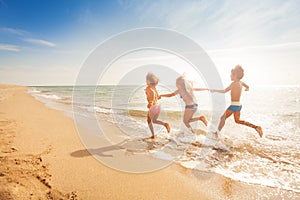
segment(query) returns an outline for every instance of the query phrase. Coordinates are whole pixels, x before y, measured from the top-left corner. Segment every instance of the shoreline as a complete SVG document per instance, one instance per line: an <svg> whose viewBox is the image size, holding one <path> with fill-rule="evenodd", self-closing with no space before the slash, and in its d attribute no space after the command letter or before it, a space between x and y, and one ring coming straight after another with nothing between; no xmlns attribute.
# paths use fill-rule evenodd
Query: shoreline
<svg viewBox="0 0 300 200"><path fill-rule="evenodd" d="M72 119L68 117L61 111L50 109L27 93L27 87L18 86L0 85L0 100L1 158L0 178L0 184L6 186L0 190L0 198L13 199L23 198L44 199L220 199L224 198L231 199L237 199L241 196L250 199L256 199L268 193L266 197L275 199L293 197L290 192L264 186L247 184L227 178L215 173L202 172L185 168L175 163L158 171L141 174L132 174L120 172L107 167L95 159L82 144Z"/></svg>
<svg viewBox="0 0 300 200"><path fill-rule="evenodd" d="M27 93L27 87L16 86L0 85L0 91L1 99L0 103L1 139L1 163L3 163L1 170L0 183L7 186L0 190L0 196L9 199L27 199L31 198L42 199L126 199L154 199L152 198L172 199L180 197L184 199L194 199L199 198L199 192L193 187L191 187L183 181L181 177L174 175L174 166L170 166L157 172L142 174L132 174L124 173L108 168L95 159L86 151L79 138L74 125L73 120L64 115L61 111L50 109ZM70 154L79 150L83 152L88 156L74 157ZM10 137L8 137L8 131L12 131ZM208 199L203 194L201 199ZM182 189L178 190L178 184Z"/></svg>

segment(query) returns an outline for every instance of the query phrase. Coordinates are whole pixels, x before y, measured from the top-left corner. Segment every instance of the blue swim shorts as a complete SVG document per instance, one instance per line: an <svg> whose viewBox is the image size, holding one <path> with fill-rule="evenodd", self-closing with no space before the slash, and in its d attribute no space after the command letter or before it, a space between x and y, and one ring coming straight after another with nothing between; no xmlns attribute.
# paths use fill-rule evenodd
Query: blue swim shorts
<svg viewBox="0 0 300 200"><path fill-rule="evenodd" d="M234 112L238 112L242 109L242 105L231 105L226 109Z"/></svg>

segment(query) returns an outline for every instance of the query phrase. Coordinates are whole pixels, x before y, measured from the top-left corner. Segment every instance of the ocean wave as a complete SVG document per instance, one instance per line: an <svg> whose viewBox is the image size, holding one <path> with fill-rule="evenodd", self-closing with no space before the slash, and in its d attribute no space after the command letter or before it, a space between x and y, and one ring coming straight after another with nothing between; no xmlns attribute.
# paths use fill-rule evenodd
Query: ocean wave
<svg viewBox="0 0 300 200"><path fill-rule="evenodd" d="M161 111L160 115L163 116L168 117L166 118L179 119L182 117L182 112L180 111L162 110ZM123 114L127 114L133 117L147 117L148 111L146 110L140 110L134 109L132 110L130 109L125 111L124 110Z"/></svg>
<svg viewBox="0 0 300 200"><path fill-rule="evenodd" d="M112 108L104 106L92 106L86 105L78 104L75 106L78 106L90 112L94 112L108 114L118 114L118 115L141 118L146 118L148 114L148 110L131 109L121 108ZM174 119L180 119L182 116L182 112L178 111L173 111L167 110L169 111L161 111L160 116L162 117L166 117Z"/></svg>
<svg viewBox="0 0 300 200"><path fill-rule="evenodd" d="M63 97L60 97L54 94L37 94L36 96L48 99L59 100L63 99L61 98Z"/></svg>
<svg viewBox="0 0 300 200"><path fill-rule="evenodd" d="M28 93L33 95L34 96L39 98L40 97L47 99L58 100L68 100L71 98L67 98L67 99L58 95L52 93L51 94L49 90L37 88L30 88L28 91Z"/></svg>
<svg viewBox="0 0 300 200"><path fill-rule="evenodd" d="M28 93L32 93L33 94L37 93L41 93L41 90L39 90L35 88L30 88L28 91Z"/></svg>

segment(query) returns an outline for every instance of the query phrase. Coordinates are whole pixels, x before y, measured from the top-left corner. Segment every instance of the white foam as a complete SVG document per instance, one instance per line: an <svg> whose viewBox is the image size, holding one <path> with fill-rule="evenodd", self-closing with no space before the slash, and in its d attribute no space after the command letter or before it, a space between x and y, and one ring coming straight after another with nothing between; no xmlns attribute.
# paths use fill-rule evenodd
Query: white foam
<svg viewBox="0 0 300 200"><path fill-rule="evenodd" d="M47 99L58 100L62 99L62 98L54 94L41 94L37 92L33 94L33 95L37 97L41 97Z"/></svg>
<svg viewBox="0 0 300 200"><path fill-rule="evenodd" d="M37 93L41 93L41 91L35 88L30 88L28 91L28 93L34 93L32 94Z"/></svg>
<svg viewBox="0 0 300 200"><path fill-rule="evenodd" d="M160 159L167 160L171 160L169 161L174 160L177 158L175 157L170 154L166 153L162 151L150 151L155 157Z"/></svg>
<svg viewBox="0 0 300 200"><path fill-rule="evenodd" d="M111 114L112 112L112 110L110 109L103 108L96 106L92 107L87 107L88 111L95 111L100 113Z"/></svg>

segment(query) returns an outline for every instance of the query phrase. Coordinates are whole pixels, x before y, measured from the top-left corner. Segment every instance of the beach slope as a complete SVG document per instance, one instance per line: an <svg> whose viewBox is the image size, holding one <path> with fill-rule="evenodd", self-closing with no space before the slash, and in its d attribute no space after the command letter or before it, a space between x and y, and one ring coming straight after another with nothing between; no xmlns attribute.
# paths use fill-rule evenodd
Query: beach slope
<svg viewBox="0 0 300 200"><path fill-rule="evenodd" d="M137 174L124 173L105 166L91 155L83 145L76 130L73 120L60 111L49 108L27 93L28 87L5 85L0 85L0 187L0 199L82 199L86 200L95 199L201 199L299 199L299 194L294 192L260 185L249 184L228 178L215 173L211 173L185 168L175 163L163 169L151 173ZM116 131L111 123L106 122L111 131ZM154 159L149 157L148 164Z"/></svg>
<svg viewBox="0 0 300 200"><path fill-rule="evenodd" d="M184 169L181 170L177 165L172 165L162 170L156 172L143 174L131 174L119 172L103 165L91 156L85 149L78 136L72 119L66 116L61 112L49 108L29 95L26 87L5 85L0 85L0 148L1 152L0 157L1 162L0 169L0 199L207 199L198 188L193 186L184 175ZM80 151L82 156L72 156L72 153Z"/></svg>

